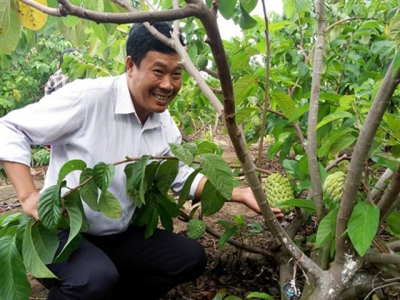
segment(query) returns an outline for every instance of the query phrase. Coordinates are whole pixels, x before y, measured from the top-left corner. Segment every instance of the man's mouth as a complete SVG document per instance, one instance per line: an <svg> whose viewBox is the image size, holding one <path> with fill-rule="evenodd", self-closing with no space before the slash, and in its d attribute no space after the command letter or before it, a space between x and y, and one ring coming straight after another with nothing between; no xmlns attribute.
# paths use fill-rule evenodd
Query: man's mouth
<svg viewBox="0 0 400 300"><path fill-rule="evenodd" d="M153 94L154 97L159 100L164 101L168 101L170 97L171 96L165 96L157 94Z"/></svg>

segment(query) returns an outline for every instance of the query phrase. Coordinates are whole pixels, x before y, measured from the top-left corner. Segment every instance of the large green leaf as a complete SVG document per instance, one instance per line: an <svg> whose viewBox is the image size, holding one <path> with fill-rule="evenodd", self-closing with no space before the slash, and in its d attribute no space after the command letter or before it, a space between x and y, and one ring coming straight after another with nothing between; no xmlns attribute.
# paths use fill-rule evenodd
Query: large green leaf
<svg viewBox="0 0 400 300"><path fill-rule="evenodd" d="M314 213L316 212L314 203L312 200L302 199L292 199L290 200L289 200L279 203L279 206L293 206L298 207L305 210L310 213Z"/></svg>
<svg viewBox="0 0 400 300"><path fill-rule="evenodd" d="M353 114L352 114L349 112L343 111L339 111L341 112L335 112L326 116L316 125L315 130L316 130L325 125L334 121L341 120L345 118L354 118Z"/></svg>
<svg viewBox="0 0 400 300"><path fill-rule="evenodd" d="M27 277L23 259L17 249L15 238L9 235L6 235L0 238L0 267L0 298L5 299L15 299L28 300L30 295L30 284Z"/></svg>
<svg viewBox="0 0 400 300"><path fill-rule="evenodd" d="M369 203L365 202L359 202L355 206L348 223L348 234L351 241L358 254L362 257L370 247L373 239L377 232L379 221L380 211L378 207Z"/></svg>
<svg viewBox="0 0 400 300"><path fill-rule="evenodd" d="M399 161L394 157L390 154L385 152L375 152L373 156L371 158L374 162L378 164L386 167L390 169L391 171L396 172L399 166Z"/></svg>
<svg viewBox="0 0 400 300"><path fill-rule="evenodd" d="M60 195L60 191L59 186L53 185L42 192L39 199L38 210L39 217L43 225L49 230L53 232L57 232L59 223L61 219L62 211L62 207Z"/></svg>
<svg viewBox="0 0 400 300"><path fill-rule="evenodd" d="M169 144L172 153L181 161L186 164L190 166L192 164L197 151L197 147L195 143L191 142L189 143L185 143L180 145L178 144Z"/></svg>
<svg viewBox="0 0 400 300"><path fill-rule="evenodd" d="M100 212L102 213L106 216L112 219L117 219L122 217L122 208L120 203L112 193L108 191L106 191L100 195L99 204Z"/></svg>
<svg viewBox="0 0 400 300"><path fill-rule="evenodd" d="M59 241L56 233L47 230L44 226L39 223L32 224L31 232L34 246L38 255L40 259L44 264L48 264L52 262L54 258L56 252L59 245Z"/></svg>
<svg viewBox="0 0 400 300"><path fill-rule="evenodd" d="M36 248L35 249L34 241L37 237L37 231L32 231L32 224L35 220L31 219L26 223L23 239L22 248L22 253L25 265L29 271L34 277L39 278L57 278L46 266L42 260L41 260Z"/></svg>
<svg viewBox="0 0 400 300"><path fill-rule="evenodd" d="M179 194L178 205L180 208L188 199L189 195L191 186L197 174L201 172L202 169L200 168L198 169L197 169L189 175L184 184L182 189Z"/></svg>
<svg viewBox="0 0 400 300"><path fill-rule="evenodd" d="M400 214L396 211L392 211L390 215L385 220L389 227L390 231L397 235L400 235Z"/></svg>
<svg viewBox="0 0 400 300"><path fill-rule="evenodd" d="M86 203L92 210L99 211L98 196L98 188L93 179L92 180L93 170L90 168L85 168L80 175L80 184L84 183L82 182L87 182L81 187L80 191L80 195L83 201L87 202Z"/></svg>
<svg viewBox="0 0 400 300"><path fill-rule="evenodd" d="M234 92L237 104L239 104L245 99L246 99L248 92L255 87L258 81L259 80L257 76L253 75L244 75L246 76L242 76L239 80L234 83Z"/></svg>
<svg viewBox="0 0 400 300"><path fill-rule="evenodd" d="M288 19L292 18L296 10L296 1L294 0L283 0L283 9Z"/></svg>
<svg viewBox="0 0 400 300"><path fill-rule="evenodd" d="M11 10L10 13L10 25L8 26L8 30L4 33L0 35L0 52L3 52L4 54L11 55L15 50L18 44L20 36L21 29L21 25L15 13ZM8 0L6 0L7 3Z"/></svg>
<svg viewBox="0 0 400 300"><path fill-rule="evenodd" d="M155 179L157 183L157 187L159 191L163 194L167 193L176 177L178 173L179 169L179 161L175 160L167 160L162 163L158 169Z"/></svg>
<svg viewBox="0 0 400 300"><path fill-rule="evenodd" d="M10 1L8 0L0 0L0 36L4 35L8 32L10 25Z"/></svg>
<svg viewBox="0 0 400 300"><path fill-rule="evenodd" d="M86 163L84 161L80 160L70 160L63 165L60 170L59 173L57 184L60 185L61 183L69 173L70 173L77 170L83 171L86 167Z"/></svg>
<svg viewBox="0 0 400 300"><path fill-rule="evenodd" d="M289 95L286 94L281 92L276 91L272 93L271 97L271 101L274 101L279 107L286 118L291 119L292 119L292 115L295 111L296 107L295 102L291 99Z"/></svg>
<svg viewBox="0 0 400 300"><path fill-rule="evenodd" d="M68 196L65 200L65 206L68 213L69 225L70 223L68 240L67 241L63 248L54 261L55 262L60 262L68 258L73 251L77 248L81 241L81 237L79 233L82 227L85 218L81 199L78 191L75 191L68 195Z"/></svg>
<svg viewBox="0 0 400 300"><path fill-rule="evenodd" d="M225 199L229 200L231 196L233 188L233 176L230 168L226 162L223 158L214 154L207 153L200 155L199 160L204 173L207 178L218 191Z"/></svg>
<svg viewBox="0 0 400 300"><path fill-rule="evenodd" d="M211 182L207 180L204 186L202 193L201 200L201 204L202 212L203 212L205 216L209 216L219 211L223 206L227 198L224 198Z"/></svg>
<svg viewBox="0 0 400 300"><path fill-rule="evenodd" d="M240 0L240 3L243 8L247 13L251 13L254 10L257 5L258 0Z"/></svg>
<svg viewBox="0 0 400 300"><path fill-rule="evenodd" d="M316 242L315 246L316 248L320 248L333 239L335 235L336 227L335 229L337 215L338 213L338 208L335 208L326 215L321 221L318 227L316 238Z"/></svg>
<svg viewBox="0 0 400 300"><path fill-rule="evenodd" d="M127 164L124 169L125 174L127 179L126 188L128 194L135 204L139 207L145 202L144 194L139 194L140 189L143 181L143 177L145 176L145 172L147 163L150 158L151 157L147 155L143 155L136 163Z"/></svg>
<svg viewBox="0 0 400 300"><path fill-rule="evenodd" d="M237 0L222 0L220 1L219 10L220 12L223 17L228 20L229 19L232 17L236 6Z"/></svg>
<svg viewBox="0 0 400 300"><path fill-rule="evenodd" d="M240 5L241 14L239 22L240 27L245 30L249 29L257 25L257 21L250 16L248 12L244 9L242 5Z"/></svg>
<svg viewBox="0 0 400 300"><path fill-rule="evenodd" d="M103 192L107 190L113 178L115 171L115 166L111 164L106 164L102 162L96 164L93 168L93 179L96 184L101 190Z"/></svg>

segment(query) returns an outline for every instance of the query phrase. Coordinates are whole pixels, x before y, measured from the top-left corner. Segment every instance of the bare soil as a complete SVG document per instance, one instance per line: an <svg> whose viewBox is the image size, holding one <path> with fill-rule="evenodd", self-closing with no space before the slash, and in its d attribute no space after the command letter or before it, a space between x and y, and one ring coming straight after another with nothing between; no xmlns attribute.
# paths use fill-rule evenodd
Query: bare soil
<svg viewBox="0 0 400 300"><path fill-rule="evenodd" d="M279 273L277 266L274 261L259 263L259 256L246 252L228 244L221 248L219 244L219 239L206 232L199 241L204 247L208 256L208 265L203 275L194 282L183 284L170 291L162 300L190 299L197 300L212 300L217 294L221 296L234 295L244 300L250 292L264 292L270 294L276 299L280 299L280 290L278 281ZM246 207L235 203L226 203L221 211L210 217L203 217L206 224L220 233L224 232L220 226L214 223L219 220L225 220L233 222L233 216L239 216L243 215L247 223L254 222L264 224L262 217ZM22 211L14 190L8 181L0 179L0 214ZM31 299L46 299L47 291L33 278L29 275L31 286ZM266 248L271 238L268 233L245 240L247 245ZM32 174L38 189L42 188L46 167L32 168ZM224 144L224 158L230 163L235 163L236 156L229 144ZM176 218L173 230L179 234L186 235L186 221ZM282 170L278 161L262 167L276 173ZM189 214L192 208L188 202L185 211ZM253 147L253 152L256 157L257 149Z"/></svg>

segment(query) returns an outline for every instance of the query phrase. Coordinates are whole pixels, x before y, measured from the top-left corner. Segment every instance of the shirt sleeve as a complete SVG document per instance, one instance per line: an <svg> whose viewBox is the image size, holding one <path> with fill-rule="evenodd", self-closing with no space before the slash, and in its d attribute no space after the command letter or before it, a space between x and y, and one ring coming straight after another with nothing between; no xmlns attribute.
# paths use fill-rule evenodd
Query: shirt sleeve
<svg viewBox="0 0 400 300"><path fill-rule="evenodd" d="M79 94L75 93L69 89L63 91L58 91L41 99L39 102L31 104L23 108L12 111L4 117L0 119L0 160L18 162L26 165L30 165L30 145L37 145L44 144L48 145L55 144L63 144L67 143L71 136L81 128L84 120L84 103Z"/></svg>

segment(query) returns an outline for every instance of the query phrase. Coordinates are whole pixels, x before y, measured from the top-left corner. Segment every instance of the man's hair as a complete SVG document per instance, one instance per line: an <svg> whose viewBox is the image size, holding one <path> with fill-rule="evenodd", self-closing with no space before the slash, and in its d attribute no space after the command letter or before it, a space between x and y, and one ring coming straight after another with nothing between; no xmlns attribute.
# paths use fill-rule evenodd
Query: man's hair
<svg viewBox="0 0 400 300"><path fill-rule="evenodd" d="M135 65L139 68L141 62L146 55L150 51L155 51L167 54L172 53L176 53L176 51L154 37L142 23L135 23L131 28L129 34L126 44L126 55L131 57ZM171 37L171 33L173 29L167 22L157 22L152 24L159 32L169 38ZM179 38L182 45L184 46L183 36L180 33Z"/></svg>
<svg viewBox="0 0 400 300"><path fill-rule="evenodd" d="M59 61L59 65L61 66L63 62L64 56L67 53L69 53L77 51L76 49L72 48L68 48L66 49L61 53Z"/></svg>

